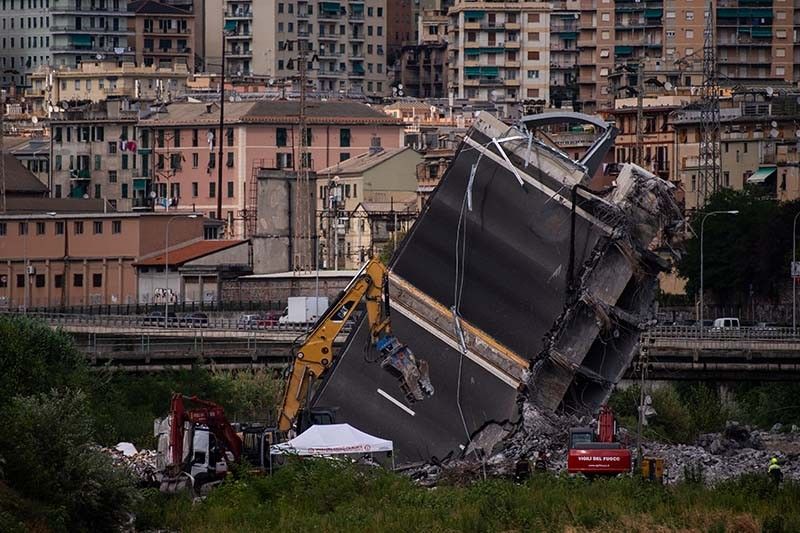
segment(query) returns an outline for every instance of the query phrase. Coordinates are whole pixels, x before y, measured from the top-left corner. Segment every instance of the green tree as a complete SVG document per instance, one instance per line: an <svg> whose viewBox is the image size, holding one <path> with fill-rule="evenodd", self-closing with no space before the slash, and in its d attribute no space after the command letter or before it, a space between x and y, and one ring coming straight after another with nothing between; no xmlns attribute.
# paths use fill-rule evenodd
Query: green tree
<svg viewBox="0 0 800 533"><path fill-rule="evenodd" d="M92 446L93 433L92 420L86 395L81 391L66 390L27 396L15 396L0 412L0 449L5 457L13 458L5 464L5 478L14 489L27 498L40 502L49 509L50 522L52 526L72 531L112 531L125 519L125 512L136 502L136 493L131 474L113 465L110 457Z"/></svg>
<svg viewBox="0 0 800 533"><path fill-rule="evenodd" d="M89 383L88 368L84 357L76 348L70 336L62 331L54 331L43 322L16 315L2 315L0 319L0 407L18 393L33 394L68 387L86 387Z"/></svg>
<svg viewBox="0 0 800 533"><path fill-rule="evenodd" d="M738 210L739 215L716 215L706 218L704 234L704 284L707 298L711 297L722 304L747 304L751 293L761 299L775 299L788 279L788 271L791 252L792 219L800 209L800 202L778 203L749 189L742 191L724 189L712 197L704 210L697 213L690 221L694 234L686 245L686 252L678 266L679 274L688 279L687 292L695 296L699 294L700 280L700 238L702 218L713 211Z"/></svg>

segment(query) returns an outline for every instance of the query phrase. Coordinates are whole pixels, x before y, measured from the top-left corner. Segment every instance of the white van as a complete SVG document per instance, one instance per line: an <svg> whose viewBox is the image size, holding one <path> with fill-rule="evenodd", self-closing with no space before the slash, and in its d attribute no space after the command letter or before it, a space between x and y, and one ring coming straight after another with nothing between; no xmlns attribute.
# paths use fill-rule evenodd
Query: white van
<svg viewBox="0 0 800 533"><path fill-rule="evenodd" d="M718 318L714 320L713 327L716 330L740 330L740 323L738 318L733 318L727 317L725 318Z"/></svg>

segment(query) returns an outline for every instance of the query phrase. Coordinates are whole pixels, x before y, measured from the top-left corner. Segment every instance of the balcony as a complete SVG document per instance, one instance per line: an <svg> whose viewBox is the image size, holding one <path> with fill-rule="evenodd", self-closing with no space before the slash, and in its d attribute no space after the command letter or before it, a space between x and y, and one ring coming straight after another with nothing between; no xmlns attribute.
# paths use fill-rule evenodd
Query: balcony
<svg viewBox="0 0 800 533"><path fill-rule="evenodd" d="M243 20L252 19L252 10L248 9L236 9L234 10L230 10L226 12L225 17L226 19Z"/></svg>
<svg viewBox="0 0 800 533"><path fill-rule="evenodd" d="M122 16L132 16L136 13L127 11L127 3L120 1L120 7L116 10L109 6L101 8L94 4L87 5L88 2L83 2L52 0L50 7L50 15L57 15L62 14L69 15L77 13L90 15L109 16L117 17Z"/></svg>
<svg viewBox="0 0 800 533"><path fill-rule="evenodd" d="M230 34L226 34L226 39L231 40L247 40L252 38L252 30L242 30L235 33Z"/></svg>
<svg viewBox="0 0 800 533"><path fill-rule="evenodd" d="M506 86L519 86L520 84L520 80L518 79L504 79L502 83Z"/></svg>
<svg viewBox="0 0 800 533"><path fill-rule="evenodd" d="M54 25L50 27L50 32L54 34L77 34L102 35L106 34L117 35L135 35L135 31L133 29L123 28L110 28L105 26L94 28L77 27L74 25Z"/></svg>
<svg viewBox="0 0 800 533"><path fill-rule="evenodd" d="M226 51L226 56L229 58L252 58L252 50L234 49Z"/></svg>
<svg viewBox="0 0 800 533"><path fill-rule="evenodd" d="M145 27L143 30L143 34L147 35L156 36L180 36L182 35L187 36L191 34L188 28L171 28Z"/></svg>

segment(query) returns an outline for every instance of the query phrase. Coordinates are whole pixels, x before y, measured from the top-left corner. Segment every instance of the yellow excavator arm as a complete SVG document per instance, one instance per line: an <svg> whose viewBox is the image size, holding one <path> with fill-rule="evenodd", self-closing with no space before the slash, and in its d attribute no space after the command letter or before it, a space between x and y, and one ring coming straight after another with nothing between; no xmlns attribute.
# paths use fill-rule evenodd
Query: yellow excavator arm
<svg viewBox="0 0 800 533"><path fill-rule="evenodd" d="M293 427L299 413L307 402L312 383L334 364L333 343L362 300L365 302L367 318L370 328L371 344L381 355L380 365L400 380L402 388L410 402L422 400L433 393L426 362L417 360L409 348L398 341L391 331L387 268L379 259L373 258L366 263L341 294L319 319L296 353L285 389L279 412L278 430L287 431Z"/></svg>

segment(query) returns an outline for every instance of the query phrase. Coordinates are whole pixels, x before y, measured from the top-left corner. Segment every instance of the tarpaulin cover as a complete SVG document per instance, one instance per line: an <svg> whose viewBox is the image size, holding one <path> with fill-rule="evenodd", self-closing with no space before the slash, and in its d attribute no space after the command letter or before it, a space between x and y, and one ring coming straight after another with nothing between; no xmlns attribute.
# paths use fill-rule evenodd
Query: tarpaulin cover
<svg viewBox="0 0 800 533"><path fill-rule="evenodd" d="M388 452L393 450L392 441L370 435L346 424L318 425L313 426L298 436L291 440L271 447L271 452L275 454L320 455L331 455L361 453Z"/></svg>

